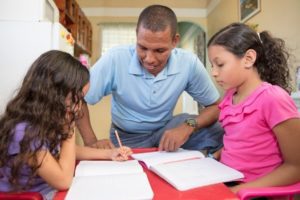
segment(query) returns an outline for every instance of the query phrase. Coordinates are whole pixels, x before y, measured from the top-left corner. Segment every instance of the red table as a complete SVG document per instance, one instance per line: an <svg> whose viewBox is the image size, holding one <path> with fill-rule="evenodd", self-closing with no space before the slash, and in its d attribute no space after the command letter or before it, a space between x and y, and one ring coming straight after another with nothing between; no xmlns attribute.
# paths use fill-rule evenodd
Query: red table
<svg viewBox="0 0 300 200"><path fill-rule="evenodd" d="M142 165L144 170L148 177L151 186L154 193L154 200L211 200L238 200L238 197L233 193L223 184L216 184L197 188L185 191L179 191L165 181L154 173L146 168L146 167ZM149 148L145 149L134 149L133 152L138 153L156 151L158 148ZM66 195L66 191L61 191L56 194L54 200L63 200Z"/></svg>

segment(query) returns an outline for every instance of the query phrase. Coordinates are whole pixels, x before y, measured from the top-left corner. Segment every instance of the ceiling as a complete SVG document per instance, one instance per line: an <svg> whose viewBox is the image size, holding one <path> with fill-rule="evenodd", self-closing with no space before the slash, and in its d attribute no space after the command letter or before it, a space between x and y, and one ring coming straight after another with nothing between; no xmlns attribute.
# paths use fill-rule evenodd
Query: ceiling
<svg viewBox="0 0 300 200"><path fill-rule="evenodd" d="M148 5L155 4L160 4L168 6L174 8L196 8L203 9L207 8L209 4L212 0L77 0L78 4L83 8L90 7L88 8L99 7L116 7L120 8L124 7L129 8L142 8Z"/></svg>

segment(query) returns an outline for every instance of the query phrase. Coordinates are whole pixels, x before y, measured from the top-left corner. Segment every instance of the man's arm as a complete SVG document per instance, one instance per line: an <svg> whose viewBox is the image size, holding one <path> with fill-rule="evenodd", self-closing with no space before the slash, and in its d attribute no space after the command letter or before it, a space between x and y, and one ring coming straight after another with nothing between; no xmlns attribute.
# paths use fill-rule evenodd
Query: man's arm
<svg viewBox="0 0 300 200"><path fill-rule="evenodd" d="M114 148L114 146L109 139L99 140L97 140L97 138L92 128L90 120L88 107L86 103L83 103L82 108L83 116L75 122L83 139L85 145L88 146L92 147L101 148L107 149Z"/></svg>
<svg viewBox="0 0 300 200"><path fill-rule="evenodd" d="M195 128L189 126L185 123L182 124L175 128L167 130L165 132L161 139L159 146L159 150L174 151L184 144L189 138L190 136L195 130L203 128L208 126L212 124L218 120L219 114L219 110L218 105L220 101L221 100L219 100L209 106L205 107L201 112L196 119L197 121L197 127Z"/></svg>
<svg viewBox="0 0 300 200"><path fill-rule="evenodd" d="M200 113L196 119L197 121L197 125L196 129L200 129L209 126L217 121L219 116L220 111L218 107L218 103L219 104L221 100L220 99L211 105L204 108Z"/></svg>

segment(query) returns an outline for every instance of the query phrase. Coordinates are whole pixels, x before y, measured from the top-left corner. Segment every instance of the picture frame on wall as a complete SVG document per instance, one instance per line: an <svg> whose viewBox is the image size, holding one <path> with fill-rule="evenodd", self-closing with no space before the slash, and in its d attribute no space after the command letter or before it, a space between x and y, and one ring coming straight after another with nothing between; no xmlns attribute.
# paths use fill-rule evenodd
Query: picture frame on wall
<svg viewBox="0 0 300 200"><path fill-rule="evenodd" d="M245 22L261 11L261 0L238 0L239 4L239 14L240 22Z"/></svg>

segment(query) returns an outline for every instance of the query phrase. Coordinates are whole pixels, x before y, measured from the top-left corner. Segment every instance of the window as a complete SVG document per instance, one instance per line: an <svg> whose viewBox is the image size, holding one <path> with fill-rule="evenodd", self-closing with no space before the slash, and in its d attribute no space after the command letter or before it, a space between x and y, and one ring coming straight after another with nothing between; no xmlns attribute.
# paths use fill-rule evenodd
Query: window
<svg viewBox="0 0 300 200"><path fill-rule="evenodd" d="M125 44L135 44L136 42L136 31L135 33L136 24L121 23L123 24L117 23L119 24L101 24L101 29L100 36L101 46L100 50L101 55L109 49L113 47L114 46Z"/></svg>

